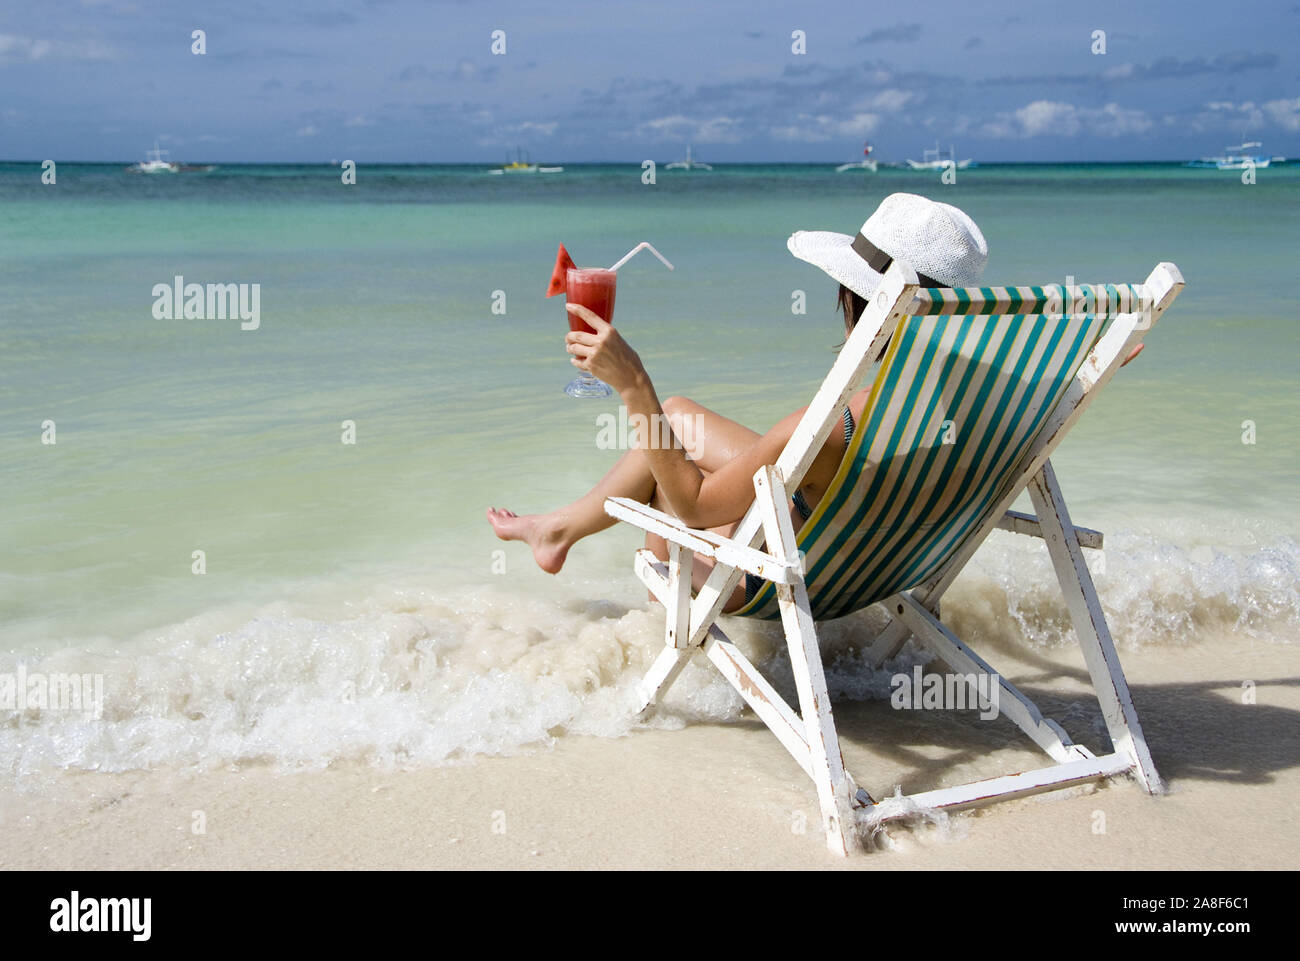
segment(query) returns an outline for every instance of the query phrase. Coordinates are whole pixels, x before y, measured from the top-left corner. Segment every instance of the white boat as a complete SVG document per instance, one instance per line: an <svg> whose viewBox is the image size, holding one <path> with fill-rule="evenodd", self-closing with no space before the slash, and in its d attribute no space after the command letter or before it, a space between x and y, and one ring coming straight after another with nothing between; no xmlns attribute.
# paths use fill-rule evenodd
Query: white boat
<svg viewBox="0 0 1300 961"><path fill-rule="evenodd" d="M163 159L163 155L169 152L160 150L156 140L154 150L146 152L146 161L137 163L126 169L133 172L154 174L155 173L175 173L180 171L180 165Z"/></svg>
<svg viewBox="0 0 1300 961"><path fill-rule="evenodd" d="M509 161L501 168L490 170L489 173L494 175L528 173L552 173L564 171L562 166L542 166L532 163L526 153L517 148L514 159Z"/></svg>
<svg viewBox="0 0 1300 961"><path fill-rule="evenodd" d="M968 158L960 161L955 160L955 149L950 145L949 151L945 153L939 148L937 140L935 148L923 150L923 160L917 161L909 158L905 161L912 170L928 170L945 169L951 166L957 169L968 169L972 164L972 160Z"/></svg>
<svg viewBox="0 0 1300 961"><path fill-rule="evenodd" d="M1274 159L1279 160L1283 158L1273 158L1260 154L1252 154L1248 152L1262 147L1262 142L1254 141L1226 147L1222 156L1201 158L1200 160L1187 162L1186 167L1207 168L1226 170L1243 170L1249 167L1260 169L1267 168Z"/></svg>
<svg viewBox="0 0 1300 961"><path fill-rule="evenodd" d="M865 159L858 161L845 163L836 167L836 173L860 169L875 173L879 166L877 161L870 159L870 155L873 149L871 143L865 143L863 153Z"/></svg>
<svg viewBox="0 0 1300 961"><path fill-rule="evenodd" d="M688 144L685 160L670 163L665 166L664 170L675 170L680 169L690 171L695 169L710 171L713 169L711 165L703 162L693 160L692 153L692 148Z"/></svg>

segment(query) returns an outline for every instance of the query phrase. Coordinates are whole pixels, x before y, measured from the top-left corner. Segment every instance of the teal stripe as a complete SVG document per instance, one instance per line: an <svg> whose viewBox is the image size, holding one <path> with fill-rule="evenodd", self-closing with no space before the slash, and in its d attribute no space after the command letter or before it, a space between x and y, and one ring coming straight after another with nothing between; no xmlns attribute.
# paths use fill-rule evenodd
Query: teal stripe
<svg viewBox="0 0 1300 961"><path fill-rule="evenodd" d="M1087 338L1089 325L1083 323L1071 347L1070 353L1063 363L1040 410L1024 433L1012 460L1008 461L1008 467L1018 462L1022 457L1048 415L1057 405L1066 385L1076 372L1084 352L1079 349L1085 342L1089 349L1095 338ZM957 525L947 533L953 535L935 542L934 547L941 548L941 556L945 558L955 552L985 512L1004 495L1013 478L1008 477L998 490L987 489L985 496L970 506L978 509L970 511L965 522ZM932 574L934 570L922 572L912 583L918 583ZM1066 326L1063 322L1060 326L1062 335Z"/></svg>
<svg viewBox="0 0 1300 961"><path fill-rule="evenodd" d="M925 408L918 423L915 441L898 463L891 463L889 472L880 469L876 474L888 482L888 472L894 475L888 491L883 489L873 498L866 498L860 508L869 508L876 504L884 505L875 514L873 526L879 525L891 530L901 525L909 526L912 504L922 488L908 479L915 476L923 476L940 448L941 443L927 443L927 437L933 436L937 442L941 426L935 422L935 411L943 397L942 390L929 391ZM842 552L833 547L829 556L840 556L841 562L833 573L826 577L824 587L819 583L819 595L833 592L837 583L853 584L853 576L844 577L862 552ZM938 382L941 387L957 360L956 352L949 352L943 360ZM840 540L853 536L861 537L863 520L847 524ZM900 418L900 428L909 421L917 408L913 403ZM936 349L944 332L940 328L932 339ZM923 461L919 475L915 468L918 460ZM898 502L899 497L904 497L902 503Z"/></svg>
<svg viewBox="0 0 1300 961"><path fill-rule="evenodd" d="M1037 392L1055 350L1068 326L1064 323L1055 323L1048 344L1042 352L1035 370L1015 409L1007 416L1006 409L1013 391L1006 391L989 423L981 449L992 456L980 457L976 462L980 467L977 472L975 463L965 477L966 484L953 502L958 516L979 500L980 491L988 491L990 501L996 493L987 486L992 475L997 471L1005 472L1020 456L1027 438L1033 438L1033 428L1026 430L1021 420L1025 410ZM910 554L902 569L891 573L891 580L908 580L914 583L924 579L922 568L925 555L918 556L920 544ZM1026 349L1018 360L1014 381L1022 373L1045 321L1040 314ZM944 533L951 533L954 526L961 527L955 517ZM935 538L931 546L943 543L943 538ZM1008 452L1005 447L1009 441L1013 448ZM1020 440L1015 440L1018 431Z"/></svg>
<svg viewBox="0 0 1300 961"><path fill-rule="evenodd" d="M988 373L979 383L970 411L966 416L972 425L978 423L982 416L1000 372L1004 370L1006 358L1019 332L1020 316L1011 319L1015 329L1007 331L998 345L991 363L987 365ZM849 583L860 582L860 588L868 589L880 579L886 569L899 561L895 556L867 557L859 563ZM938 502L944 498L948 490L948 479L952 477L956 465L970 446L969 438L950 459L949 470L942 486L935 486L924 514L927 518ZM966 470L959 480L960 486L947 511L934 519L933 523L946 525L950 511L959 508L964 490L969 485L970 471ZM980 463L985 443L977 442L974 463ZM984 365L981 352L972 359L972 367L977 370ZM993 316L987 326L991 332L1001 318ZM916 545L906 556L912 557L922 545Z"/></svg>
<svg viewBox="0 0 1300 961"><path fill-rule="evenodd" d="M980 366L980 361L987 352L989 343L994 333L996 324L984 323L970 360L966 361L961 378L954 392L955 402L952 409L960 409L969 391L973 380ZM960 460L961 445L954 445L957 449L952 452L941 469L941 473L926 504L920 513L922 518L928 518L941 498L951 476ZM965 344L965 338L958 343ZM974 323L973 315L969 322Z"/></svg>
<svg viewBox="0 0 1300 961"><path fill-rule="evenodd" d="M822 556L813 565L808 577L818 584L818 597L835 591L842 569L853 560L851 553L843 550L846 541L857 536L868 514L880 503L888 471L876 469L866 492L853 499L857 476L866 468L865 441L854 467L854 483L847 482L842 486L848 497L837 498L836 515L846 501L856 499L855 508ZM940 338L932 334L925 346L917 372L908 388L908 393L892 427L889 443L882 454L881 464L888 464L893 460L927 373L931 368ZM889 407L889 398L882 393L879 406L880 418L873 418L878 430ZM907 330L910 344L915 342L917 331L922 322L909 319ZM905 367L906 356L900 350L895 359L899 372ZM838 569L830 573L825 569L834 562ZM801 549L808 553L808 548L801 544Z"/></svg>
<svg viewBox="0 0 1300 961"><path fill-rule="evenodd" d="M956 392L959 399L954 408L959 409L967 394L973 379L980 368L996 328L996 318L991 318L986 323ZM944 490L958 463L964 446L959 444L957 449L944 466L943 475L922 512L922 517L928 517L936 504L943 496ZM966 416L973 421L977 421L990 385L988 377L979 385L971 410ZM856 564L856 569L849 577L847 583L853 583L874 559L868 555ZM844 568L848 565L842 565L834 582L827 584L825 589L834 592L842 587ZM1010 346L1014 338L1007 335L998 347L999 362L994 366L1000 367L1000 361ZM853 517L855 525L859 522L863 507Z"/></svg>
<svg viewBox="0 0 1300 961"><path fill-rule="evenodd" d="M809 547L825 532L843 506L855 498L858 478L874 441L879 435L892 398L897 389L915 341L915 325L910 317L903 317L894 336L900 337L899 347L888 370L884 371L885 380L877 397L878 402L870 412L866 423L858 428L867 432L860 445L851 476L836 494L835 501L811 532L807 524L801 529L797 542L800 549L809 554ZM833 550L842 546L842 539L837 539L821 564L815 564L805 572L807 584L822 586L821 569L833 559ZM757 615L760 608L774 609L775 587L768 581L755 596L752 614ZM871 491L860 499L863 506L871 503ZM810 605L817 608L810 588ZM846 536L852 533L852 528L846 528ZM817 596L825 592L823 586Z"/></svg>
<svg viewBox="0 0 1300 961"><path fill-rule="evenodd" d="M1026 329L1027 316L960 315L960 327L949 349L939 356L947 324L909 317L900 322L899 343L867 421L851 468L815 527L801 529L800 549L818 556L807 577L814 618L838 617L921 581L940 569L1008 490L1017 468L1105 324L1094 315L1049 324L1037 315ZM957 445L931 444L939 403L945 402L944 416L954 416L972 389L976 392L964 419L977 425L988 408L991 412L978 436L959 432ZM780 617L774 588L767 583L749 607L749 616L767 619ZM954 292L962 307L946 306L935 296L925 316L967 308L971 299L963 290ZM958 489L941 511L936 506L945 499L959 461L974 451L957 481ZM915 374L904 388L900 382L908 360L917 349L922 351ZM961 356L977 319L984 321L969 361ZM1078 327L1065 354L1054 365L1053 356L1071 327ZM1009 372L1005 367L1012 345L1020 334L1028 334ZM902 447L918 405L925 405L909 447ZM890 433L875 465L871 453L883 430ZM900 388L907 391L897 412L890 415L890 402ZM1028 376L1029 359L1046 334L1048 340ZM991 359L984 357L996 332L1005 333ZM935 389L923 392L924 381L939 363ZM1026 288L1044 305L1050 288ZM933 483L925 503L918 512L916 504L928 482ZM1030 303L1018 289L1007 292L1014 303ZM874 467L870 483L861 491L862 472ZM1109 285L1111 312L1118 302L1118 289ZM1027 424L1026 414L1036 397L1042 400ZM964 363L955 390L947 383ZM938 459L946 454L937 478L930 479ZM1000 373L1006 373L1003 389L993 392ZM1025 386L1014 406L1011 399L1023 379ZM981 296L991 302L992 288L980 288ZM925 524L934 528L921 537L917 529ZM925 326L930 326L923 345L917 343ZM820 541L835 532L829 545Z"/></svg>

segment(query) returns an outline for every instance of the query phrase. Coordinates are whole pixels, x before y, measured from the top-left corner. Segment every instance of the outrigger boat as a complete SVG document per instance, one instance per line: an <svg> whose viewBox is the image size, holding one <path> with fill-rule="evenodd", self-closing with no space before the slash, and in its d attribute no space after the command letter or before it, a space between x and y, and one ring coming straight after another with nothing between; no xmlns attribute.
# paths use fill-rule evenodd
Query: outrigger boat
<svg viewBox="0 0 1300 961"><path fill-rule="evenodd" d="M563 171L563 166L540 166L531 162L527 154L517 147L514 160L510 160L501 168L490 170L489 173L494 175L524 173L550 173Z"/></svg>
<svg viewBox="0 0 1300 961"><path fill-rule="evenodd" d="M132 165L126 168L128 172L154 174L159 173L202 172L206 173L215 169L215 165L192 165L182 164L163 159L163 155L169 153L159 149L156 141L153 151L146 151L147 160Z"/></svg>
<svg viewBox="0 0 1300 961"><path fill-rule="evenodd" d="M878 162L869 158L873 149L871 143L864 143L863 160L845 163L836 167L836 172L844 172L849 170L862 169L875 173L878 169Z"/></svg>
<svg viewBox="0 0 1300 961"><path fill-rule="evenodd" d="M179 164L163 159L163 155L169 152L160 150L156 140L154 150L146 152L146 160L135 164L126 169L138 173L175 173L181 169Z"/></svg>
<svg viewBox="0 0 1300 961"><path fill-rule="evenodd" d="M972 165L972 160L968 158L960 161L955 160L955 151L952 145L946 154L939 148L937 140L935 148L923 150L923 159L919 161L907 159L906 163L912 170L926 170L945 169L951 165L957 169L966 169Z"/></svg>
<svg viewBox="0 0 1300 961"><path fill-rule="evenodd" d="M688 144L685 160L670 163L665 166L664 170L675 170L680 169L690 171L695 169L710 171L713 169L711 165L703 162L693 160L692 153L692 148Z"/></svg>
<svg viewBox="0 0 1300 961"><path fill-rule="evenodd" d="M1283 159L1247 153L1262 146L1262 142L1255 141L1224 147L1224 156L1206 157L1186 163L1186 167L1228 170L1243 170L1249 167L1260 169L1269 167L1272 161Z"/></svg>

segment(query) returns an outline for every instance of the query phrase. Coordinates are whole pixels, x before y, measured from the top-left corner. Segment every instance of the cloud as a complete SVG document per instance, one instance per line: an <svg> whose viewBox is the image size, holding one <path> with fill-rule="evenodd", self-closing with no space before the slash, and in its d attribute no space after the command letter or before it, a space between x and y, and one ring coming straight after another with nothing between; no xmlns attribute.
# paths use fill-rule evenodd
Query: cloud
<svg viewBox="0 0 1300 961"><path fill-rule="evenodd" d="M1210 57L1199 56L1187 58L1165 57L1147 64L1123 63L1108 67L1098 73L1004 75L980 80L979 84L987 86L1013 86L1073 85L1096 84L1099 79L1111 83L1153 81L1215 75L1234 75L1253 70L1267 70L1275 68L1279 60L1276 54L1239 51Z"/></svg>
<svg viewBox="0 0 1300 961"><path fill-rule="evenodd" d="M62 60L85 61L114 59L115 53L112 48L96 41L49 40L9 34L0 34L0 63L11 63L34 62L44 60Z"/></svg>
<svg viewBox="0 0 1300 961"><path fill-rule="evenodd" d="M645 121L636 127L636 137L652 140L683 140L700 143L738 143L741 139L742 121L737 117L719 116L703 119L690 118L680 114L676 114Z"/></svg>
<svg viewBox="0 0 1300 961"><path fill-rule="evenodd" d="M902 43L915 42L920 39L922 27L920 23L905 24L901 23L888 27L878 28L857 39L857 44L869 44L881 42L898 42Z"/></svg>
<svg viewBox="0 0 1300 961"><path fill-rule="evenodd" d="M1265 70L1274 68L1278 61L1277 55L1272 53L1257 53L1238 51L1208 58L1198 57L1183 59L1168 57L1157 60L1149 65L1136 67L1131 75L1133 79L1170 79L1217 73L1237 74L1253 70Z"/></svg>
<svg viewBox="0 0 1300 961"><path fill-rule="evenodd" d="M840 139L862 137L874 132L881 118L874 113L859 113L847 119L840 119L834 116L799 114L793 123L770 126L766 132L775 139L789 142L823 142Z"/></svg>
<svg viewBox="0 0 1300 961"><path fill-rule="evenodd" d="M296 136L301 137L311 137L315 136L320 132L316 126L310 124L300 128L296 132Z"/></svg>
<svg viewBox="0 0 1300 961"><path fill-rule="evenodd" d="M445 69L434 69L422 64L417 64L403 68L396 77L401 82L410 82L418 80L433 80L490 81L498 74L499 68L495 65L481 67L468 59L461 59L452 67Z"/></svg>
<svg viewBox="0 0 1300 961"><path fill-rule="evenodd" d="M974 124L966 117L958 127L958 134L977 130L990 137L1006 139L1025 139L1042 136L1072 138L1080 135L1114 137L1146 133L1154 124L1144 111L1124 108L1113 102L1098 108L1081 107L1062 101L1037 100L1011 112L998 113L992 120Z"/></svg>
<svg viewBox="0 0 1300 961"><path fill-rule="evenodd" d="M545 122L525 121L520 123L506 126L501 129L503 134L539 137L551 137L559 127L558 122Z"/></svg>
<svg viewBox="0 0 1300 961"><path fill-rule="evenodd" d="M1263 110L1280 126L1290 132L1300 131L1300 97L1289 99L1280 99L1267 102L1263 104Z"/></svg>
<svg viewBox="0 0 1300 961"><path fill-rule="evenodd" d="M914 91L894 88L890 88L880 91L867 101L867 105L871 108L888 113L898 112L918 97Z"/></svg>
<svg viewBox="0 0 1300 961"><path fill-rule="evenodd" d="M1228 131L1234 136L1240 136L1243 129L1261 126L1264 122L1264 114L1260 107L1251 100L1238 103L1231 101L1210 101L1205 104L1203 109L1185 119L1184 126L1195 131Z"/></svg>
<svg viewBox="0 0 1300 961"><path fill-rule="evenodd" d="M966 40L962 47L963 50L971 50L981 46L982 42L981 38L977 36L972 36Z"/></svg>

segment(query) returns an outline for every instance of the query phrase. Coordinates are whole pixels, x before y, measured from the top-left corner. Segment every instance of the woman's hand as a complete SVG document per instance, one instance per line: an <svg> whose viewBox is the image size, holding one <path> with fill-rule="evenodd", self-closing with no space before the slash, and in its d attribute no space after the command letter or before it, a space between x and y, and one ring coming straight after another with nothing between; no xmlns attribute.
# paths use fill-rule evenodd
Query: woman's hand
<svg viewBox="0 0 1300 961"><path fill-rule="evenodd" d="M569 303L566 308L573 316L589 325L597 333L593 334L583 331L570 331L566 337L566 351L572 355L570 362L608 384L621 394L643 383L646 378L646 373L638 355L612 325L589 309L579 304Z"/></svg>

